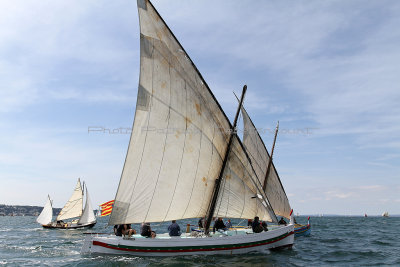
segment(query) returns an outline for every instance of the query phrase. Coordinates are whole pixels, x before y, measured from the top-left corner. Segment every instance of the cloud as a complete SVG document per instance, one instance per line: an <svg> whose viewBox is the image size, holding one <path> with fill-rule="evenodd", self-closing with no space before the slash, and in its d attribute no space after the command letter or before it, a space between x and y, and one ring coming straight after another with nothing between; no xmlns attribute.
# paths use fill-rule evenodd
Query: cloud
<svg viewBox="0 0 400 267"><path fill-rule="evenodd" d="M83 4L76 1L64 2L42 1L26 1L22 4L11 1L1 1L0 22L3 26L0 30L0 55L1 59L0 66L2 73L0 77L0 112L23 111L26 106L46 103L56 100L73 100L83 102L115 102L126 103L131 100L137 84L139 63L138 59L139 51L130 45L133 35L137 33L138 27L132 27L127 35L127 23L131 24L138 19L136 12L126 7L134 4L123 1L108 2L88 1Z"/></svg>

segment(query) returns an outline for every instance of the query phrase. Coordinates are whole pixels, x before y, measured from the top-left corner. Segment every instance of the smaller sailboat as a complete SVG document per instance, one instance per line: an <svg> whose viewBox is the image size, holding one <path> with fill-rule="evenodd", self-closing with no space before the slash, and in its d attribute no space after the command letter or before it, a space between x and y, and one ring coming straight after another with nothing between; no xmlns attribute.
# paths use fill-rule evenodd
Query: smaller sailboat
<svg viewBox="0 0 400 267"><path fill-rule="evenodd" d="M368 216L365 212L364 217L368 217Z"/></svg>
<svg viewBox="0 0 400 267"><path fill-rule="evenodd" d="M82 228L87 227L93 227L97 222L91 205L90 198L88 192L87 187L85 188L86 196L86 201L84 209L83 204L84 191L81 184L80 180L79 178L72 195L60 212L57 217L56 221L52 221L52 205L49 195L47 201L40 215L38 216L37 221L39 223L45 228L70 229ZM68 220L73 218L73 220L65 222L62 220Z"/></svg>
<svg viewBox="0 0 400 267"><path fill-rule="evenodd" d="M52 219L53 210L52 208L52 204L49 194L45 205L42 211L38 217L37 217L36 221L42 225L47 225L51 223Z"/></svg>
<svg viewBox="0 0 400 267"><path fill-rule="evenodd" d="M389 217L389 214L386 210L382 215L382 217Z"/></svg>

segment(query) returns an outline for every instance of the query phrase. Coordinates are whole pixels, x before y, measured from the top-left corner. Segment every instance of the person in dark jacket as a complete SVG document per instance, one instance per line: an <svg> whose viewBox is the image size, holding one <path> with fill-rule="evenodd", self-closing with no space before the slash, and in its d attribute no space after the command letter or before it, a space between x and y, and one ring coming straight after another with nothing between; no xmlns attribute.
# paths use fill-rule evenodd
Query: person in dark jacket
<svg viewBox="0 0 400 267"><path fill-rule="evenodd" d="M216 230L218 231L219 229L223 229L223 231L226 227L221 217L217 217L219 218L214 222L213 230L214 234Z"/></svg>
<svg viewBox="0 0 400 267"><path fill-rule="evenodd" d="M172 224L171 225L170 224L168 228L169 234L169 236L179 236L181 235L181 231L180 227L176 222L176 220L172 220Z"/></svg>
<svg viewBox="0 0 400 267"><path fill-rule="evenodd" d="M200 218L198 222L198 226L200 229L204 228L203 223L204 222L203 218Z"/></svg>
<svg viewBox="0 0 400 267"><path fill-rule="evenodd" d="M252 229L254 233L259 233L263 231L264 230L262 226L261 225L261 221L260 223L259 218L260 217L256 216L253 221L252 225Z"/></svg>
<svg viewBox="0 0 400 267"><path fill-rule="evenodd" d="M112 230L114 230L114 234L117 236L122 236L122 233L123 225L114 225L114 229Z"/></svg>
<svg viewBox="0 0 400 267"><path fill-rule="evenodd" d="M268 224L264 221L263 220L261 224L264 230L264 231L268 231L267 225Z"/></svg>
<svg viewBox="0 0 400 267"><path fill-rule="evenodd" d="M147 237L151 237L152 233L151 233L152 231L150 225L150 223L143 223L141 227L141 235Z"/></svg>

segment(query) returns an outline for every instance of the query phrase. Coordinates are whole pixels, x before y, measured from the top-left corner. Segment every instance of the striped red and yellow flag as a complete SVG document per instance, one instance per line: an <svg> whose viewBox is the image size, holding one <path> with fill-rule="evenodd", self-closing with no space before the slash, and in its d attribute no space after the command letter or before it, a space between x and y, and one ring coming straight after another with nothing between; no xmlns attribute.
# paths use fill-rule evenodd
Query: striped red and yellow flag
<svg viewBox="0 0 400 267"><path fill-rule="evenodd" d="M107 202L106 202L98 206L102 207L101 208L101 216L106 216L111 214L112 209L114 202L114 200L112 200Z"/></svg>

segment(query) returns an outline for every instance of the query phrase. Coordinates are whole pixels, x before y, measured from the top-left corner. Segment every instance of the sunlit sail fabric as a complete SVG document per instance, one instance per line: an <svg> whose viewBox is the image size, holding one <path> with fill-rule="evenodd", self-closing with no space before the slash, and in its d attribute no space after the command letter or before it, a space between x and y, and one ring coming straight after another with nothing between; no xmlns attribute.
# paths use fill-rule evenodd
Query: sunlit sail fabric
<svg viewBox="0 0 400 267"><path fill-rule="evenodd" d="M243 143L250 158L255 171L260 180L263 185L267 171L267 167L270 157L266 148L257 130L251 120L245 109L242 107L241 111L242 111L244 127ZM280 179L273 163L272 163L267 180L265 192L268 197L269 202L272 207L274 212L276 215L283 216L290 219L291 208L287 196L281 183Z"/></svg>
<svg viewBox="0 0 400 267"><path fill-rule="evenodd" d="M262 221L263 220L277 222L276 217L266 203L267 199L261 197L262 191L262 186L257 177L236 135L235 135L233 140L226 167L225 167L223 175L223 182L214 214L215 217L242 218L251 219L258 215Z"/></svg>
<svg viewBox="0 0 400 267"><path fill-rule="evenodd" d="M93 210L88 192L88 191L86 186L86 200L85 207L81 216L78 222L78 224L84 224L96 222L96 218L94 213Z"/></svg>
<svg viewBox="0 0 400 267"><path fill-rule="evenodd" d="M215 180L219 174L229 138L230 123L195 66L154 8L147 0L138 0L141 36L141 51L140 78L134 123L125 163L110 219L109 225L118 224L162 221L176 219L202 217L206 215Z"/></svg>
<svg viewBox="0 0 400 267"><path fill-rule="evenodd" d="M49 195L46 202L46 203L42 211L36 220L39 223L43 225L45 225L49 224L52 220L53 211L51 202L50 197Z"/></svg>
<svg viewBox="0 0 400 267"><path fill-rule="evenodd" d="M80 180L79 178L76 186L72 195L68 201L62 209L57 217L57 220L61 220L68 219L81 216L82 215L83 203L83 193Z"/></svg>

